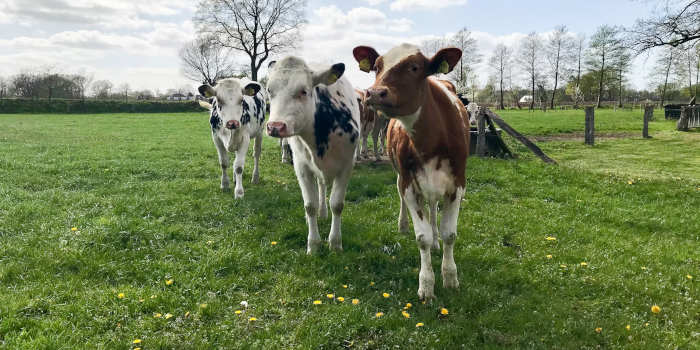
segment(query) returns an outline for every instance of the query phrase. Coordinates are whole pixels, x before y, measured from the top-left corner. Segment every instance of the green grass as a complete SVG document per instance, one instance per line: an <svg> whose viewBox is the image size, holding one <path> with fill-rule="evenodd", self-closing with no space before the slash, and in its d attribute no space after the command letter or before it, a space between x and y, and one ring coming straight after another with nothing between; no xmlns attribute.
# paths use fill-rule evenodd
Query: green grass
<svg viewBox="0 0 700 350"><path fill-rule="evenodd" d="M332 254L324 247L316 257L305 255L306 226L301 196L291 166L280 164L276 140L265 138L260 185L250 185L251 161L245 169L246 199L239 201L219 190L219 168L205 113L158 115L0 115L0 349L134 349L133 339L142 339L141 349L225 349L229 348L366 349L528 348L561 349L697 349L700 342L700 218L700 133L675 133L672 122L654 121L651 140L637 137L601 139L593 148L565 138L539 144L545 152L559 161L559 166L545 165L513 143L518 160L469 159L468 186L460 217L455 257L462 287L457 291L443 290L439 272L440 254L433 254L437 300L425 306L416 300L419 255L413 236L396 233L398 206L394 173L387 164L360 164L354 169L344 213L342 254ZM523 114L511 111L503 114L517 130L531 135L581 131L583 111ZM600 112L601 129L615 132L632 130L639 112ZM408 320L400 314L406 302L413 303ZM322 235L327 235L331 220L320 220ZM329 292L346 298L344 303L325 298ZM244 299L249 306L242 315L234 314ZM654 303L662 308L658 315L649 310ZM155 313L174 315L169 319L153 317ZM449 309L449 316L438 315L441 307ZM359 306L348 301L359 298Z"/></svg>

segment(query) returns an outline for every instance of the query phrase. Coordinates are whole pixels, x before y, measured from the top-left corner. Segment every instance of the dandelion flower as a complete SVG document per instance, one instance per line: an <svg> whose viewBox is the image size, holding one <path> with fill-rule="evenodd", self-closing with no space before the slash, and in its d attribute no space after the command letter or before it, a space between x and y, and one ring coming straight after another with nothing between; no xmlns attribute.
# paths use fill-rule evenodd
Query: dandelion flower
<svg viewBox="0 0 700 350"><path fill-rule="evenodd" d="M405 309L409 309L413 306L412 305L411 303L407 303L404 308Z"/></svg>
<svg viewBox="0 0 700 350"><path fill-rule="evenodd" d="M156 313L152 316L155 318L161 318L162 316L162 314L160 313Z"/></svg>
<svg viewBox="0 0 700 350"><path fill-rule="evenodd" d="M567 268L567 265L565 264L560 264L560 267L563 268Z"/></svg>
<svg viewBox="0 0 700 350"><path fill-rule="evenodd" d="M275 244L276 246L278 242L276 241L271 241L270 244L274 246Z"/></svg>
<svg viewBox="0 0 700 350"><path fill-rule="evenodd" d="M249 320L249 322L253 322L257 321L257 318L253 317L250 317Z"/></svg>
<svg viewBox="0 0 700 350"><path fill-rule="evenodd" d="M385 292L384 294L383 292L382 296L385 298L389 298L390 296L390 294Z"/></svg>
<svg viewBox="0 0 700 350"><path fill-rule="evenodd" d="M337 300L341 302L344 302L345 298L344 300L344 297L337 297Z"/></svg>
<svg viewBox="0 0 700 350"><path fill-rule="evenodd" d="M654 305L651 307L651 311L656 314L660 312L661 310L661 309L658 305Z"/></svg>
<svg viewBox="0 0 700 350"><path fill-rule="evenodd" d="M375 282L371 281L369 285L372 286L376 285L375 284Z"/></svg>
<svg viewBox="0 0 700 350"><path fill-rule="evenodd" d="M333 299L335 297L334 294L328 294L326 295L328 299Z"/></svg>
<svg viewBox="0 0 700 350"><path fill-rule="evenodd" d="M352 304L355 305L359 304L360 300L359 302L359 299L352 299Z"/></svg>
<svg viewBox="0 0 700 350"><path fill-rule="evenodd" d="M204 309L207 308L208 305L206 303L202 303L201 305L200 303L200 308Z"/></svg>
<svg viewBox="0 0 700 350"><path fill-rule="evenodd" d="M214 242L211 240L209 240L205 243L208 245L212 245Z"/></svg>
<svg viewBox="0 0 700 350"><path fill-rule="evenodd" d="M544 238L548 241L555 241L558 239L555 237L551 236L547 236Z"/></svg>
<svg viewBox="0 0 700 350"><path fill-rule="evenodd" d="M320 300L314 300L313 303L315 305L321 305L322 303L322 301Z"/></svg>
<svg viewBox="0 0 700 350"><path fill-rule="evenodd" d="M547 255L546 256L547 259L551 259L554 257L550 254L549 254Z"/></svg>
<svg viewBox="0 0 700 350"><path fill-rule="evenodd" d="M165 319L168 319L173 317L174 316L170 313L166 313L164 316Z"/></svg>
<svg viewBox="0 0 700 350"><path fill-rule="evenodd" d="M585 262L581 262L580 265L580 266L585 267L589 265Z"/></svg>
<svg viewBox="0 0 700 350"><path fill-rule="evenodd" d="M74 232L78 230L77 227L72 227L71 230L72 231Z"/></svg>
<svg viewBox="0 0 700 350"><path fill-rule="evenodd" d="M241 310L237 310L233 312L237 315L239 315L243 312Z"/></svg>
<svg viewBox="0 0 700 350"><path fill-rule="evenodd" d="M419 321L416 325L416 328L419 328L424 326L424 323L420 322Z"/></svg>
<svg viewBox="0 0 700 350"><path fill-rule="evenodd" d="M158 296L154 295L150 295L152 296L149 298L154 299Z"/></svg>
<svg viewBox="0 0 700 350"><path fill-rule="evenodd" d="M629 185L632 185L633 183L632 179L631 181L630 179L628 182Z"/></svg>
<svg viewBox="0 0 700 350"><path fill-rule="evenodd" d="M120 299L123 299L125 297L125 293L118 293L117 297Z"/></svg>
<svg viewBox="0 0 700 350"><path fill-rule="evenodd" d="M403 317L408 318L410 318L410 314L408 312L404 311L402 311L402 313Z"/></svg>
<svg viewBox="0 0 700 350"><path fill-rule="evenodd" d="M379 318L383 316L385 314L382 312L378 312L374 315L378 318Z"/></svg>
<svg viewBox="0 0 700 350"><path fill-rule="evenodd" d="M349 286L345 284L341 286L344 288L347 289L348 287Z"/></svg>
<svg viewBox="0 0 700 350"><path fill-rule="evenodd" d="M184 315L185 318L188 318L190 314L190 313L188 310Z"/></svg>
<svg viewBox="0 0 700 350"><path fill-rule="evenodd" d="M241 307L247 308L248 306L248 302L244 300L245 301L241 301L240 303Z"/></svg>
<svg viewBox="0 0 700 350"><path fill-rule="evenodd" d="M625 329L628 331L632 330L631 329L631 325L627 324L629 325L626 325Z"/></svg>
<svg viewBox="0 0 700 350"><path fill-rule="evenodd" d="M140 297L139 302L141 302L141 303L145 301L145 299L141 298Z"/></svg>
<svg viewBox="0 0 700 350"><path fill-rule="evenodd" d="M139 344L141 343L141 339L134 339L132 343L135 344Z"/></svg>
<svg viewBox="0 0 700 350"><path fill-rule="evenodd" d="M649 326L649 324L647 321L644 325L645 327Z"/></svg>
<svg viewBox="0 0 700 350"><path fill-rule="evenodd" d="M689 274L687 274L686 277L687 279L692 280L693 278L693 276Z"/></svg>
<svg viewBox="0 0 700 350"><path fill-rule="evenodd" d="M602 328L601 327L597 327L596 329L595 327L595 331L596 333L600 333L602 332Z"/></svg>
<svg viewBox="0 0 700 350"><path fill-rule="evenodd" d="M132 350L141 350L141 348L139 347L137 347Z"/></svg>
<svg viewBox="0 0 700 350"><path fill-rule="evenodd" d="M440 313L443 315L448 315L449 313L448 309L444 308L441 308Z"/></svg>
<svg viewBox="0 0 700 350"><path fill-rule="evenodd" d="M647 267L646 266L642 266L641 269L643 270L647 270Z"/></svg>
<svg viewBox="0 0 700 350"><path fill-rule="evenodd" d="M168 286L173 284L174 280L173 279L169 279L165 281L165 284L168 285Z"/></svg>

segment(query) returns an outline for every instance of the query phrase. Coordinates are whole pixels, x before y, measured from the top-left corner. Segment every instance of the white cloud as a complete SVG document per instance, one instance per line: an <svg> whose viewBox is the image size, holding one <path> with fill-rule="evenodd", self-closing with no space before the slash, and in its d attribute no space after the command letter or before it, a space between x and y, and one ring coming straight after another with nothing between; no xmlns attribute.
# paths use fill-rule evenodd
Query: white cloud
<svg viewBox="0 0 700 350"><path fill-rule="evenodd" d="M388 0L362 0L367 3L371 6L375 6L383 3L387 1Z"/></svg>
<svg viewBox="0 0 700 350"><path fill-rule="evenodd" d="M465 5L467 2L467 0L394 0L390 6L391 10L396 11L405 11L428 10L432 10L434 11L453 6Z"/></svg>

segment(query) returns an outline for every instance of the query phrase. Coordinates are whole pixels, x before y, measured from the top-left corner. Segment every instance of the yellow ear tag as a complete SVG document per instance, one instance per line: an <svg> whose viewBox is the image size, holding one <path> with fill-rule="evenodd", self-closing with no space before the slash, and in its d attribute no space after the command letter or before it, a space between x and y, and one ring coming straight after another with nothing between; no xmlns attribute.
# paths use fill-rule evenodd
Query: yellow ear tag
<svg viewBox="0 0 700 350"><path fill-rule="evenodd" d="M439 67L438 72L438 73L447 74L449 71L449 65L447 61L442 61Z"/></svg>
<svg viewBox="0 0 700 350"><path fill-rule="evenodd" d="M338 80L338 76L334 73L333 73L329 76L328 80L328 84L332 84L336 82Z"/></svg>
<svg viewBox="0 0 700 350"><path fill-rule="evenodd" d="M368 58L364 58L359 62L359 66L360 70L365 72L369 72L371 67L370 68L370 63Z"/></svg>
<svg viewBox="0 0 700 350"><path fill-rule="evenodd" d="M246 95L251 96L255 95L255 93L254 89L250 88L249 88L245 90Z"/></svg>

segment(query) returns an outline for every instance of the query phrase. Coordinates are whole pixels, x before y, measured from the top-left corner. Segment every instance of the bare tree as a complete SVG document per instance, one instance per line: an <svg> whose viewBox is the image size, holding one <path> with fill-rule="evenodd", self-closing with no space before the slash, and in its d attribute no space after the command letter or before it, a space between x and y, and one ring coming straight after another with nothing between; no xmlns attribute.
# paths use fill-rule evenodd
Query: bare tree
<svg viewBox="0 0 700 350"><path fill-rule="evenodd" d="M71 79L78 91L78 94L83 101L85 100L85 97L88 86L90 85L94 78L94 74L82 71L73 75Z"/></svg>
<svg viewBox="0 0 700 350"><path fill-rule="evenodd" d="M600 107L605 81L610 69L610 62L614 62L616 57L621 50L622 46L622 41L619 37L619 29L608 25L601 25L591 38L590 45L586 55L586 63L590 71L595 72L598 80L598 94L596 107Z"/></svg>
<svg viewBox="0 0 700 350"><path fill-rule="evenodd" d="M280 53L294 46L299 40L297 33L305 21L304 17L306 0L201 0L193 21L199 25L199 33L215 38L220 45L244 53L250 60L251 79L258 81L258 71L270 55Z"/></svg>
<svg viewBox="0 0 700 350"><path fill-rule="evenodd" d="M200 37L185 44L182 48L179 53L182 65L182 71L184 76L189 79L201 83L205 83L211 85L215 85L218 80L234 75L234 65L229 59L229 50L218 44L214 38L208 37Z"/></svg>
<svg viewBox="0 0 700 350"><path fill-rule="evenodd" d="M618 86L619 91L618 96L618 107L622 108L623 88L624 78L624 74L628 72L630 68L632 58L628 48L621 47L614 59L613 65L614 69L617 74Z"/></svg>
<svg viewBox="0 0 700 350"><path fill-rule="evenodd" d="M568 66L574 54L574 42L571 41L571 37L565 25L561 25L556 27L554 31L549 36L545 45L545 56L550 67L553 80L553 86L550 104L550 108L553 109L560 75Z"/></svg>
<svg viewBox="0 0 700 350"><path fill-rule="evenodd" d="M469 89L469 77L474 74L475 66L482 59L477 50L476 38L471 37L471 32L467 28L463 28L452 36L448 42L452 46L459 48L462 52L462 55L458 64L450 74L450 76L455 83L458 93L467 93Z"/></svg>
<svg viewBox="0 0 700 350"><path fill-rule="evenodd" d="M700 40L700 0L667 0L660 10L650 18L638 19L633 27L626 29L628 36L627 46L633 48L637 53L641 53L653 48L661 46L669 46L676 47L687 43L692 45Z"/></svg>
<svg viewBox="0 0 700 350"><path fill-rule="evenodd" d="M422 41L420 44L420 49L423 54L427 57L431 57L436 53L442 48L449 46L448 40L444 37L439 37L437 38L427 39Z"/></svg>
<svg viewBox="0 0 700 350"><path fill-rule="evenodd" d="M92 86L93 93L95 97L105 99L110 97L111 93L111 89L113 88L113 84L110 81L106 80L98 80L93 83Z"/></svg>
<svg viewBox="0 0 700 350"><path fill-rule="evenodd" d="M498 44L495 49L489 61L489 65L494 72L497 80L499 81L499 92L498 109L504 109L504 81L507 72L511 63L511 50L503 44Z"/></svg>
<svg viewBox="0 0 700 350"><path fill-rule="evenodd" d="M9 92L9 83L7 78L1 77L0 78L0 98L5 98L8 96Z"/></svg>
<svg viewBox="0 0 700 350"><path fill-rule="evenodd" d="M128 94L130 90L130 85L127 83L123 83L118 87L118 91L122 94L123 94L124 100L126 102L128 102Z"/></svg>
<svg viewBox="0 0 700 350"><path fill-rule="evenodd" d="M542 44L537 33L531 32L528 36L523 39L520 45L519 52L518 62L523 70L525 70L530 85L532 97L529 108L530 110L534 109L536 81L540 78L539 65L542 47Z"/></svg>
<svg viewBox="0 0 700 350"><path fill-rule="evenodd" d="M663 79L663 84L659 83L657 84L662 86L661 91L661 105L663 108L665 100L668 84L672 66L675 58L676 49L670 46L663 48L662 54L657 57L654 67L652 69L652 79L658 81Z"/></svg>

